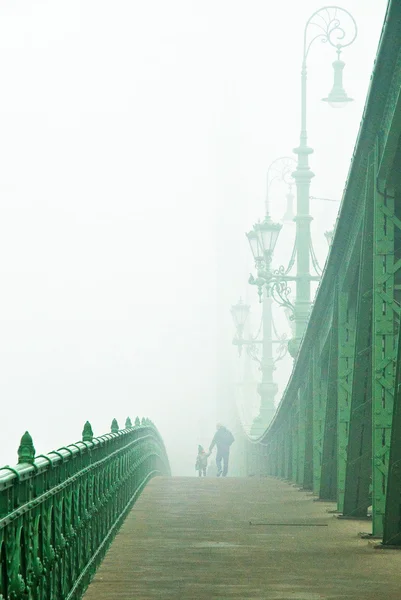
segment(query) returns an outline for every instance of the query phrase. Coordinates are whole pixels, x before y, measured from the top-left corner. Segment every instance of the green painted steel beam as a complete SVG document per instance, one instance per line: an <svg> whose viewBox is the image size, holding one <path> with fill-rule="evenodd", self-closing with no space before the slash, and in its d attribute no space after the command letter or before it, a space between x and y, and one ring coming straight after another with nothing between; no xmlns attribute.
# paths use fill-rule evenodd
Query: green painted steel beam
<svg viewBox="0 0 401 600"><path fill-rule="evenodd" d="M398 319L399 307L395 304L394 289L394 273L395 269L394 250L394 229L401 224L396 222L393 191L382 188L377 180L378 148L374 160L375 169L374 178L376 184L374 188L374 213L373 230L374 234L373 273L373 284L372 381L372 453L373 457L372 474L372 484L373 536L383 535L383 520L384 516L393 411L395 376L396 342L396 315Z"/></svg>
<svg viewBox="0 0 401 600"><path fill-rule="evenodd" d="M304 469L303 488L309 490L313 490L313 446L314 442L313 435L313 391L312 362L311 360L308 375L308 382L305 392L305 448Z"/></svg>
<svg viewBox="0 0 401 600"><path fill-rule="evenodd" d="M383 531L383 546L394 546L401 547L401 442L400 444L401 436L401 335L398 335L397 354L396 390L394 400L392 426L387 489L385 512Z"/></svg>
<svg viewBox="0 0 401 600"><path fill-rule="evenodd" d="M373 212L370 208L373 197L374 180L373 175L373 165L371 161L366 174L364 201L364 217L363 230L361 238L361 254L357 293L355 356L352 391L349 435L344 502L342 510L344 516L357 518L366 517L368 509L371 504L370 490L372 467L372 320L373 254Z"/></svg>
<svg viewBox="0 0 401 600"><path fill-rule="evenodd" d="M347 456L352 388L353 366L355 346L355 301L354 303L355 295L350 292L341 291L339 294L338 311L339 309L338 330L338 384L337 399L338 403L337 412L337 451L338 455L337 460L337 500L338 510L342 513L344 500Z"/></svg>
<svg viewBox="0 0 401 600"><path fill-rule="evenodd" d="M315 352L313 356L313 492L319 496L320 490L321 476L324 432L327 397L328 371L329 348L326 343L325 349L321 352Z"/></svg>
<svg viewBox="0 0 401 600"><path fill-rule="evenodd" d="M338 377L338 294L335 293L333 309L333 318L329 344L329 355L327 389L327 396L325 418L325 424L322 455L321 480L320 485L319 498L323 500L337 501L337 441L338 385L337 381Z"/></svg>
<svg viewBox="0 0 401 600"><path fill-rule="evenodd" d="M298 413L298 475L297 482L302 488L304 484L305 460L306 429L306 392L305 385L302 385L297 393Z"/></svg>

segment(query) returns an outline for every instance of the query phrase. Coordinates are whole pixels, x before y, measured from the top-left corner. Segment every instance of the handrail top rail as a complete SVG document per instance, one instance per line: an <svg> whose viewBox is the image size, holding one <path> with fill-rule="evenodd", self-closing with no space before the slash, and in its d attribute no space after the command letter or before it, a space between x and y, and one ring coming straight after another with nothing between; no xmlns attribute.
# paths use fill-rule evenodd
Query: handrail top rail
<svg viewBox="0 0 401 600"><path fill-rule="evenodd" d="M22 463L12 466L7 465L0 468L0 491L9 487L15 483L15 481L21 482L26 480L37 474L61 465L65 462L69 462L82 455L90 453L94 449L101 447L121 437L137 431L149 428L156 429L152 423L144 425L140 424L127 429L123 429L113 433L107 433L97 437L93 437L93 441L80 441L37 456L32 464L28 463Z"/></svg>

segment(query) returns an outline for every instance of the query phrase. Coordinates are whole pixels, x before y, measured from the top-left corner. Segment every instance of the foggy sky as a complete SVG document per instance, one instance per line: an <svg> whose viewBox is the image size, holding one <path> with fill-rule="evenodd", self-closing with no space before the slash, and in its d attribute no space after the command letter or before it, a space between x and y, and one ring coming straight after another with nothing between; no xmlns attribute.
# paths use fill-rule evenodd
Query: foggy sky
<svg viewBox="0 0 401 600"><path fill-rule="evenodd" d="M39 453L79 440L84 422L90 419L96 436L107 432L114 416L122 426L126 416L148 416L160 427L175 473L193 473L197 443L209 444L217 417L226 418L227 391L238 373L229 308L241 296L248 297L257 315L256 292L245 283L252 266L244 234L263 213L267 165L278 156L290 154L299 137L299 79L304 21L321 5L309 0L272 3L262 0L150 1L4 0L0 5L0 240L2 293L0 297L0 394L2 401L1 463L14 463L20 435L28 428ZM319 100L331 90L333 50L321 45L311 51L309 83L309 142L315 150L310 163L315 174L311 194L340 199L360 120L386 6L385 0L344 0L341 5L351 11L359 24L359 39L343 53L345 90L356 100L350 107L335 112ZM327 250L323 231L331 228L339 205L314 204L316 250L323 264ZM280 241L276 252L277 264L287 261L291 225ZM284 209L279 196L272 208L273 218L280 219ZM278 376L282 389L291 363Z"/></svg>

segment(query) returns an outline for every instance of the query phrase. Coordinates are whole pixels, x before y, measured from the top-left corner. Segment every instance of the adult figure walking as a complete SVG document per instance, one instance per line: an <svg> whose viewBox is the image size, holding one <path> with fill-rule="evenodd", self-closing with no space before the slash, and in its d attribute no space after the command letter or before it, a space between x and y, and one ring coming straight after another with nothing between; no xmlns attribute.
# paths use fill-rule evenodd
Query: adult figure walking
<svg viewBox="0 0 401 600"><path fill-rule="evenodd" d="M217 477L223 476L224 478L228 472L229 457L230 447L235 440L233 434L225 427L220 423L218 423L216 428L217 430L209 448L210 453L216 445L217 449L216 461L217 469ZM223 461L223 467L221 466Z"/></svg>

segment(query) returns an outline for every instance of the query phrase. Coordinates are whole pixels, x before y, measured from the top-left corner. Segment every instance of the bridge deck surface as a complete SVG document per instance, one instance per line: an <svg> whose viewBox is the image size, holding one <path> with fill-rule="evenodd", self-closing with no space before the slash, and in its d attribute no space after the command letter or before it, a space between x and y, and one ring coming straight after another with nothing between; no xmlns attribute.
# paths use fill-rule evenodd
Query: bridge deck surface
<svg viewBox="0 0 401 600"><path fill-rule="evenodd" d="M85 595L85 600L171 599L180 600L243 599L262 600L370 600L381 598L401 600L401 555L398 551L373 549L373 544L359 538L357 533L369 529L370 523L339 520L327 512L334 504L314 502L310 496L282 482L272 479L156 478L149 484L128 516ZM250 525L250 521L279 524L275 525ZM304 524L297 527L290 523Z"/></svg>

